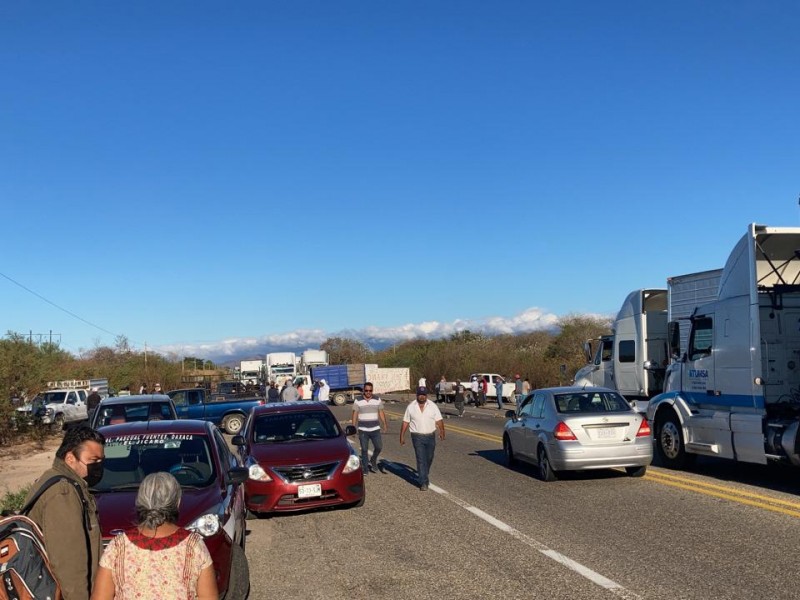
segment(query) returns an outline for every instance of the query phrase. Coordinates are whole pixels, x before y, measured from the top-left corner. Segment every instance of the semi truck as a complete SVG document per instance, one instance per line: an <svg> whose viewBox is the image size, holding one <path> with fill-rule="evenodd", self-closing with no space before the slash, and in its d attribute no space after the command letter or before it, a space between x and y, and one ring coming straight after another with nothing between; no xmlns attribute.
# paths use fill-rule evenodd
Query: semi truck
<svg viewBox="0 0 800 600"><path fill-rule="evenodd" d="M264 365L264 361L260 360L244 360L240 361L239 380L246 385L257 385L263 381Z"/></svg>
<svg viewBox="0 0 800 600"><path fill-rule="evenodd" d="M714 270L667 278L667 288L653 288L633 290L625 299L612 324L612 334L585 341L583 349L588 364L575 373L574 385L600 386L619 391L639 412L646 413L650 398L664 391L664 380L669 358L667 334L669 322L678 321L684 346L688 337L689 317L693 307L715 300L722 270Z"/></svg>
<svg viewBox="0 0 800 600"><path fill-rule="evenodd" d="M300 374L309 374L312 367L325 366L329 365L328 353L324 350L307 349L301 354L300 361Z"/></svg>
<svg viewBox="0 0 800 600"><path fill-rule="evenodd" d="M266 354L265 367L267 381L272 381L281 386L286 379L293 380L297 374L297 358L295 352L278 352Z"/></svg>
<svg viewBox="0 0 800 600"><path fill-rule="evenodd" d="M667 334L670 356L674 357L665 374L664 392L650 399L646 414L653 427L657 455L666 467L683 468L698 455L716 456L743 462L762 464L773 461L800 466L800 264L800 228L752 225L734 247L719 275L719 282L712 301L684 307L689 316L668 322Z"/></svg>

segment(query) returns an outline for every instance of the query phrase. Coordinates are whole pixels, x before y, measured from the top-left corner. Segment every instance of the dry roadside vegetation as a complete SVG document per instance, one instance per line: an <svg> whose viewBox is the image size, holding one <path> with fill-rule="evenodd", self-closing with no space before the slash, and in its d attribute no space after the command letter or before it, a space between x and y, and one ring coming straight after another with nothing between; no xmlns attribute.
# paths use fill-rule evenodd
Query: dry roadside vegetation
<svg viewBox="0 0 800 600"><path fill-rule="evenodd" d="M358 340L336 337L328 339L320 348L328 351L331 364L375 363L383 367L410 367L412 383L425 376L432 386L443 374L450 380L465 378L472 372L494 372L509 377L517 373L530 379L533 388L569 383L576 370L584 364L583 341L609 332L610 321L584 316L569 316L561 319L554 330L512 335L488 336L466 330L442 340L412 340L375 352ZM52 432L48 429L15 422L15 409L23 397L33 398L49 380L107 378L111 388L136 390L142 382L151 387L157 381L167 390L181 387L183 370L199 363L206 368L214 368L210 361L192 357L166 357L151 353L145 354L131 349L125 336L118 338L114 347L99 346L76 356L51 343L33 344L20 335L10 333L0 340L0 448L26 441L41 444Z"/></svg>

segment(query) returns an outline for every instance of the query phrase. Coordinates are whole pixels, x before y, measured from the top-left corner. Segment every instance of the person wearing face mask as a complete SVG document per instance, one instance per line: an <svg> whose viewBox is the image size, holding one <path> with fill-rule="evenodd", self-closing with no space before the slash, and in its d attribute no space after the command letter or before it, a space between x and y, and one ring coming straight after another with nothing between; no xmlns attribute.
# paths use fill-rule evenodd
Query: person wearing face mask
<svg viewBox="0 0 800 600"><path fill-rule="evenodd" d="M105 437L87 425L67 429L52 466L31 487L25 503L34 498L39 490L55 478L60 480L48 487L36 500L28 515L42 530L46 547L53 571L62 588L62 600L88 600L98 568L101 551L101 536L96 503L89 489L102 479Z"/></svg>
<svg viewBox="0 0 800 600"><path fill-rule="evenodd" d="M445 432L443 420L440 410L435 403L427 401L427 389L420 386L417 390L417 399L409 404L405 412L399 436L400 446L404 445L405 433L410 429L416 460L419 489L427 492L429 484L429 473L433 461L436 443L436 431L438 430L440 440L445 441Z"/></svg>

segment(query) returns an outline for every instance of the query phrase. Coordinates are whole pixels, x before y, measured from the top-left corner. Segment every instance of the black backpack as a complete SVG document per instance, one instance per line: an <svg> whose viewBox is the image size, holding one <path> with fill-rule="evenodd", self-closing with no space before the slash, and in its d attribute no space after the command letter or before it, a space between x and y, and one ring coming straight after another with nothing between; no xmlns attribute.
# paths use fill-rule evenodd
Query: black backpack
<svg viewBox="0 0 800 600"><path fill-rule="evenodd" d="M0 519L0 600L61 600L62 596L61 588L53 572L47 553L42 532L36 523L27 516L36 502L44 492L57 482L64 480L74 485L81 498L86 520L87 507L78 483L74 482L63 476L54 476L44 482L32 498L19 512Z"/></svg>

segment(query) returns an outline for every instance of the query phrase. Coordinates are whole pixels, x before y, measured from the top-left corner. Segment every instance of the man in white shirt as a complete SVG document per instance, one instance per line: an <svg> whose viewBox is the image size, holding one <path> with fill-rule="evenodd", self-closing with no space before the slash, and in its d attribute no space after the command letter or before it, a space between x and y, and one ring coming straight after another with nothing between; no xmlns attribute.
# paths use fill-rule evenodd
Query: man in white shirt
<svg viewBox="0 0 800 600"><path fill-rule="evenodd" d="M352 416L352 422L358 431L361 453L362 468L365 475L371 471L376 472L378 457L382 449L382 439L381 432L385 433L389 430L384 410L384 402L379 398L372 398L373 386L372 382L365 382L363 389L363 398L355 401ZM368 447L370 439L373 445L373 455L369 460Z"/></svg>
<svg viewBox="0 0 800 600"><path fill-rule="evenodd" d="M445 440L445 432L442 415L436 403L427 402L427 389L423 387L418 387L416 401L410 403L405 412L399 436L400 446L404 445L404 439L406 431L410 430L416 458L419 489L427 492L429 483L429 473L433 461L436 443L436 431L438 430L440 440Z"/></svg>

